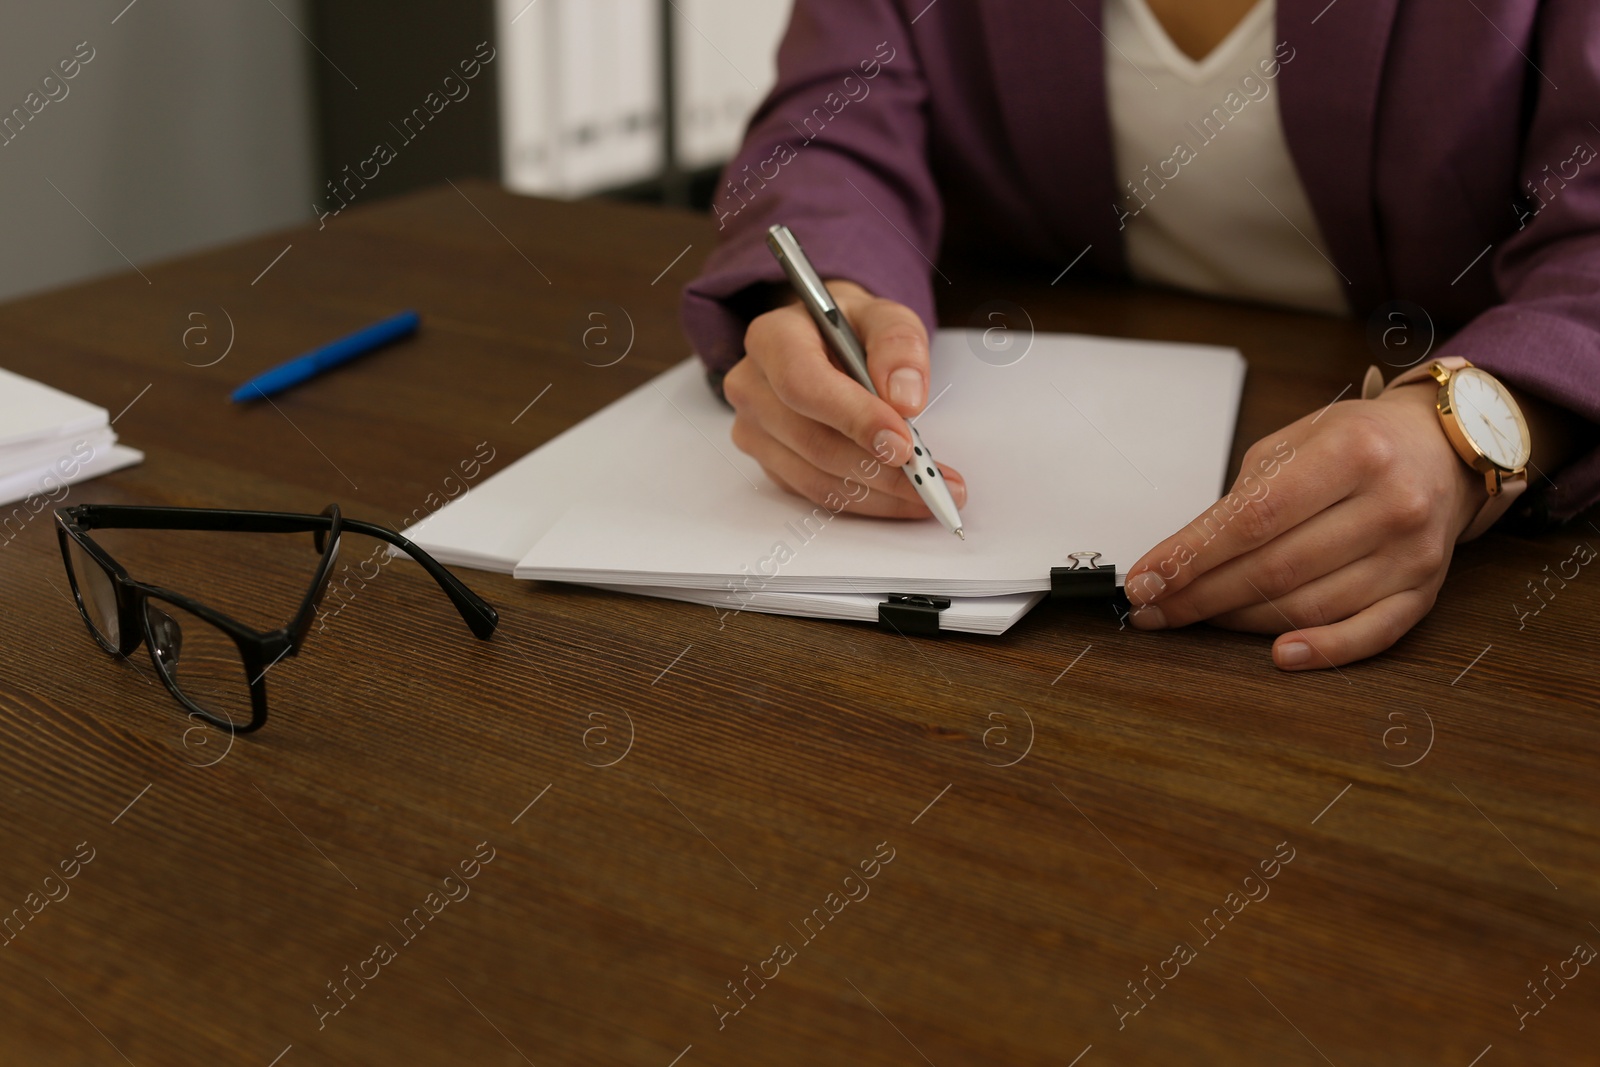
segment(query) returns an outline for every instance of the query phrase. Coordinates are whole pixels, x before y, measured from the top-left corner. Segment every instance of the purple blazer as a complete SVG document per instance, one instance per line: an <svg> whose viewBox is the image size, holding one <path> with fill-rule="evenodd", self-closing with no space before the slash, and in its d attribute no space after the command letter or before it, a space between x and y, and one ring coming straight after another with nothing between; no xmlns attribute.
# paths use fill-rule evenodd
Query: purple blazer
<svg viewBox="0 0 1600 1067"><path fill-rule="evenodd" d="M1273 82L1291 154L1359 319L1398 298L1418 304L1454 338L1434 350L1467 357L1520 389L1600 421L1600 1L1582 0L1277 0L1276 40L1286 58ZM1119 219L1133 201L1114 168L1097 0L797 0L779 55L777 84L755 115L714 201L722 241L684 294L683 324L691 343L712 369L727 369L743 354L742 290L783 277L764 245L764 228L778 220L794 226L822 276L845 277L916 310L931 330L936 324L932 259L976 254L1057 273L1088 246L1083 264L1112 277L1127 275ZM1600 447L1529 489L1530 513L1563 520L1600 499Z"/></svg>

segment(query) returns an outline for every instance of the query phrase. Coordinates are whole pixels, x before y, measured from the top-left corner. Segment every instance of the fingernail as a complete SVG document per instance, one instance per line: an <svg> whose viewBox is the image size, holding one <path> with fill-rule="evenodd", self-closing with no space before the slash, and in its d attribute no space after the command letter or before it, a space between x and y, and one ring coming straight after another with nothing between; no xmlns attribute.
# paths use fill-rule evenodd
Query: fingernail
<svg viewBox="0 0 1600 1067"><path fill-rule="evenodd" d="M911 368L901 368L891 373L889 380L890 402L903 409L920 409L923 404L925 396L924 377L918 370Z"/></svg>
<svg viewBox="0 0 1600 1067"><path fill-rule="evenodd" d="M1293 641L1279 646L1277 650L1277 659L1280 666L1289 667L1304 664L1311 658L1312 651L1309 645L1303 642Z"/></svg>
<svg viewBox="0 0 1600 1067"><path fill-rule="evenodd" d="M1163 611L1158 607L1151 604L1137 609L1129 615L1129 621L1135 628L1143 630L1154 630L1166 628L1166 622Z"/></svg>
<svg viewBox="0 0 1600 1067"><path fill-rule="evenodd" d="M873 450L881 462L897 466L904 465L911 450L909 442L902 436L890 430L880 430L874 439Z"/></svg>
<svg viewBox="0 0 1600 1067"><path fill-rule="evenodd" d="M1154 571L1145 571L1128 580L1125 584L1125 593L1132 601L1147 603L1159 597L1166 587L1165 581Z"/></svg>

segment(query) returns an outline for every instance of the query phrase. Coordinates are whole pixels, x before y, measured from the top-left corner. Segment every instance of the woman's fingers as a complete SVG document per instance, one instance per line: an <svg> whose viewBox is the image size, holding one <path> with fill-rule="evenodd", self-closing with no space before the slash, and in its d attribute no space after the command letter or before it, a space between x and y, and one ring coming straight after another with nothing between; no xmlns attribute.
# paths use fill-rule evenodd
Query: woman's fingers
<svg viewBox="0 0 1600 1067"><path fill-rule="evenodd" d="M852 512L884 516L925 518L929 513L900 469L913 455L907 417L923 409L927 398L928 340L920 318L906 306L873 297L851 282L829 282L829 286L865 346L877 397L834 363L807 311L795 304L759 316L746 332L746 357L724 376L723 393L736 412L732 439L787 490L830 508L843 499ZM940 465L958 507L966 503L966 486L959 471Z"/></svg>
<svg viewBox="0 0 1600 1067"><path fill-rule="evenodd" d="M758 457L764 438L771 438L825 475L830 475L836 489L841 478L852 477L869 483L874 489L909 500L916 499L898 468L886 465L833 428L806 417L789 408L762 383L755 383L736 417L732 432L733 443L742 450Z"/></svg>
<svg viewBox="0 0 1600 1067"><path fill-rule="evenodd" d="M1395 459L1397 446L1380 419L1370 418L1332 419L1320 428L1298 423L1250 448L1235 489L1178 533L1159 544L1131 567L1125 585L1130 602L1137 606L1168 597L1231 560L1259 548L1378 479Z"/></svg>
<svg viewBox="0 0 1600 1067"><path fill-rule="evenodd" d="M763 314L751 323L746 337L747 355L724 379L724 394L736 410L743 410L755 395L756 382L761 379L787 408L839 432L865 451L897 466L907 461L912 447L904 417L882 398L873 395L831 361L821 337L807 313L796 305Z"/></svg>
<svg viewBox="0 0 1600 1067"><path fill-rule="evenodd" d="M1274 664L1285 670L1317 669L1340 666L1375 655L1389 648L1426 615L1434 603L1437 589L1407 589L1377 601L1349 618L1331 625L1292 630L1278 637L1273 647Z"/></svg>
<svg viewBox="0 0 1600 1067"><path fill-rule="evenodd" d="M1450 547L1444 547L1442 559L1430 541L1423 539L1390 545L1284 594L1266 599L1265 593L1249 606L1216 615L1210 621L1224 628L1263 633L1280 633L1288 629L1321 627L1348 619L1373 602L1408 589L1420 589L1432 596L1441 587L1450 556Z"/></svg>
<svg viewBox="0 0 1600 1067"><path fill-rule="evenodd" d="M889 518L919 519L930 516L926 506L912 492L910 499L874 487L860 477L849 475L841 477L820 470L757 425L749 424L740 434L739 447L757 460L769 477L788 491L824 507L835 514L845 510L858 514ZM964 484L959 482L951 471L951 494L965 493ZM905 480L896 468L893 476Z"/></svg>
<svg viewBox="0 0 1600 1067"><path fill-rule="evenodd" d="M927 399L929 375L929 350L927 332L919 316L904 305L885 299L868 299L853 305L845 305L844 309L867 351L869 372L880 396L885 399L902 415L908 418L921 411Z"/></svg>
<svg viewBox="0 0 1600 1067"><path fill-rule="evenodd" d="M1374 517L1378 507L1368 497L1349 497L1260 547L1232 559L1180 589L1132 612L1127 621L1136 628L1148 630L1183 626L1279 600L1371 554L1383 545L1387 537Z"/></svg>
<svg viewBox="0 0 1600 1067"><path fill-rule="evenodd" d="M1277 635L1289 630L1313 628L1333 624L1353 616L1375 601L1418 585L1417 576L1404 573L1382 559L1370 556L1351 563L1279 597L1256 596L1252 604L1216 615L1208 620L1211 624L1230 630Z"/></svg>
<svg viewBox="0 0 1600 1067"><path fill-rule="evenodd" d="M831 475L836 491L842 478L852 478L866 482L874 489L913 502L919 499L913 486L898 467L884 463L832 428L805 417L787 407L769 391L763 396L758 386L748 400L747 409L737 416L732 438L740 449L751 453L752 431L758 428L826 475ZM960 507L964 502L965 485L960 473L946 467L952 493Z"/></svg>

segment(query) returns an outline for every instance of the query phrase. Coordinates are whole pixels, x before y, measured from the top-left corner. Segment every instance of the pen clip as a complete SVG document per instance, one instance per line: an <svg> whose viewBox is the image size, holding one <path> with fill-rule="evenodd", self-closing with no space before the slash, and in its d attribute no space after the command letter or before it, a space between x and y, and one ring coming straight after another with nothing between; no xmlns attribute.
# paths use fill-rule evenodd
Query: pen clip
<svg viewBox="0 0 1600 1067"><path fill-rule="evenodd" d="M777 259L831 348L844 364L848 373L874 396L879 395L869 373L865 349L791 231L781 223L768 228L767 241L769 248Z"/></svg>
<svg viewBox="0 0 1600 1067"><path fill-rule="evenodd" d="M767 243L794 285L802 291L802 296L837 327L843 320L838 308L790 229L782 224L775 224L768 229Z"/></svg>

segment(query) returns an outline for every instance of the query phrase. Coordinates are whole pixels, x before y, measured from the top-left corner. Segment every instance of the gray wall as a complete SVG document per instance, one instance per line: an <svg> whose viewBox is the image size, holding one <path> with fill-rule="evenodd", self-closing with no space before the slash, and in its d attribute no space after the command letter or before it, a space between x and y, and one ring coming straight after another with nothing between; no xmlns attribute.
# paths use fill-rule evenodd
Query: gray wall
<svg viewBox="0 0 1600 1067"><path fill-rule="evenodd" d="M6 0L0 5L0 119L19 108L28 114L29 93L84 41L95 51L91 61L66 83L64 97L48 103L16 133L17 120L0 136L0 300L129 267L117 248L137 265L272 228L313 220L313 107L309 63L322 61L295 27L311 32L302 0ZM46 88L59 97L63 87L52 81Z"/></svg>

